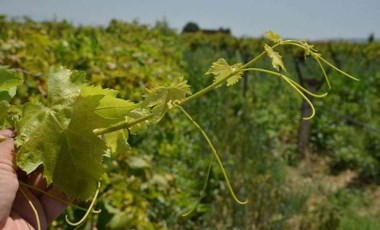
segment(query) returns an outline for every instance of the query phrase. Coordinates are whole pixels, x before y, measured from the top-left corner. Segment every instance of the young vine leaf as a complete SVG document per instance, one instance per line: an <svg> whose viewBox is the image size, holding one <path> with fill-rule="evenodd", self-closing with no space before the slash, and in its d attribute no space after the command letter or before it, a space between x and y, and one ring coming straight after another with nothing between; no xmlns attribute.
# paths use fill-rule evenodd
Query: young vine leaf
<svg viewBox="0 0 380 230"><path fill-rule="evenodd" d="M309 44L305 41L300 41L301 46L304 48L304 54L305 60L307 56L312 55L310 56L314 58L315 59L317 59L322 56L321 55L314 47L314 46Z"/></svg>
<svg viewBox="0 0 380 230"><path fill-rule="evenodd" d="M94 129L108 126L121 121L129 112L137 107L134 103L115 98L117 91L88 86L82 73L69 71L61 67L51 69L48 78L48 102L47 106L28 103L23 106L23 115L16 127L19 134L17 143L21 143L17 156L17 163L20 168L29 173L36 169L39 165L44 164L43 174L47 181L70 196L86 200L95 193L98 181L103 172L102 159L107 150L106 142L98 137L93 133Z"/></svg>
<svg viewBox="0 0 380 230"><path fill-rule="evenodd" d="M264 48L268 56L272 61L272 66L279 71L281 70L279 69L286 71L286 69L283 63L281 55L279 53L274 51L271 47L266 44L265 43Z"/></svg>
<svg viewBox="0 0 380 230"><path fill-rule="evenodd" d="M142 108L151 108L151 112L153 113L153 120L156 122L160 121L168 110L173 108L173 103L179 103L185 100L187 95L191 95L191 91L189 86L186 81L181 78L171 83L169 86L163 87L162 86L158 87L148 90L145 96L145 100L142 103Z"/></svg>
<svg viewBox="0 0 380 230"><path fill-rule="evenodd" d="M278 33L272 31L268 31L265 33L265 37L269 40L275 43L278 43L282 41L282 39Z"/></svg>
<svg viewBox="0 0 380 230"><path fill-rule="evenodd" d="M241 63L233 64L235 65L230 66L225 59L221 58L222 59L219 59L215 62L212 65L206 73L207 74L212 74L215 76L214 83L219 82L221 82L227 78L227 86L229 86L233 85L239 81L241 79L242 71L238 71L242 65Z"/></svg>

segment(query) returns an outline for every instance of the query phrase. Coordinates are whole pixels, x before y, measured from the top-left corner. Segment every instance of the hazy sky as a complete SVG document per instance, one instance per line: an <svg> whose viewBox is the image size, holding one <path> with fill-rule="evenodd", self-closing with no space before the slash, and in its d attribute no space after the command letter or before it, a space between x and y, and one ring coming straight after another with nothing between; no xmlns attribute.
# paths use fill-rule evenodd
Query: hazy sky
<svg viewBox="0 0 380 230"><path fill-rule="evenodd" d="M122 19L128 21L138 19L140 23L151 24L158 20L166 19L171 27L180 30L189 21L197 22L201 28L210 28L229 27L235 35L261 36L266 30L273 30L286 37L315 39L334 38L366 38L373 32L376 38L380 38L380 0L252 0L190 0L186 1L180 0L57 0L0 0L0 14L5 14L9 16L29 16L35 20L54 19L67 19L76 24L96 24L107 25L111 18Z"/></svg>

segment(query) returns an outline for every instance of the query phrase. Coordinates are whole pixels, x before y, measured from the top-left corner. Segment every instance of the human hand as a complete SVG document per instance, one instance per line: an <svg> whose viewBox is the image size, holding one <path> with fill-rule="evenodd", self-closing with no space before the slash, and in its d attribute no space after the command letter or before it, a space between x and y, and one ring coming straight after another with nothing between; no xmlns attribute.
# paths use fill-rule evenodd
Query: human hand
<svg viewBox="0 0 380 230"><path fill-rule="evenodd" d="M55 219L66 209L67 205L50 197L55 197L63 200L67 200L64 194L55 189L48 186L42 176L41 169L39 169L27 176L20 176L17 170L15 162L14 139L15 132L7 129L0 131L0 136L4 137L2 142L0 142L0 229L18 229L22 230L27 229L46 229L51 222ZM30 203L31 201L38 215L38 221ZM23 186L22 184L26 184L31 186L40 190L40 191Z"/></svg>

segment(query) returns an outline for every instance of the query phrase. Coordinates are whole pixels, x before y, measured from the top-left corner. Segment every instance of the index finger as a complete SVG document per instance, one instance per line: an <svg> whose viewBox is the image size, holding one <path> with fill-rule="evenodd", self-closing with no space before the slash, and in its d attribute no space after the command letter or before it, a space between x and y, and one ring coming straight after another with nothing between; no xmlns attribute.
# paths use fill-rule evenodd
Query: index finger
<svg viewBox="0 0 380 230"><path fill-rule="evenodd" d="M13 167L14 159L14 146L13 139L11 139L15 136L15 132L9 129L3 129L5 130L0 130L0 161L5 164Z"/></svg>

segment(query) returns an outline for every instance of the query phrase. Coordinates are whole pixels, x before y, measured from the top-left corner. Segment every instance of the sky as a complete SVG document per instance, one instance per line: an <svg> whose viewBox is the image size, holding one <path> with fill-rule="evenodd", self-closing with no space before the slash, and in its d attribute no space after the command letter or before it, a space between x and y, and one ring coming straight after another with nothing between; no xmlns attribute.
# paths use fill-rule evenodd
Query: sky
<svg viewBox="0 0 380 230"><path fill-rule="evenodd" d="M380 0L250 0L163 0L0 0L0 13L12 17L28 16L35 20L66 19L75 24L107 25L112 18L128 21L137 20L142 24L154 25L156 21L165 19L171 27L180 32L184 25L190 21L196 22L201 28L212 29L217 29L221 27L230 28L235 36L260 36L270 29L287 38L308 39L314 40L321 39L366 39L372 32L378 40L380 36Z"/></svg>

